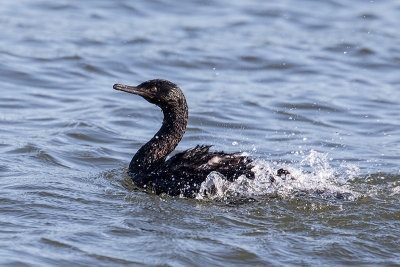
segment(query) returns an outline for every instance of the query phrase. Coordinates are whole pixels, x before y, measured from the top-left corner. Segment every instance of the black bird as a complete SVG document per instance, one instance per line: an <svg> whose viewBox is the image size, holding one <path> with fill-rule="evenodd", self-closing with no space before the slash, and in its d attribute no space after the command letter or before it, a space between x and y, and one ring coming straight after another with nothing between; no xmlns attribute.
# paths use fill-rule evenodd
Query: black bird
<svg viewBox="0 0 400 267"><path fill-rule="evenodd" d="M199 145L193 148L177 154L166 161L167 156L175 149L185 132L188 118L188 109L185 97L180 88L175 84L169 81L160 79L155 79L144 82L137 86L131 86L116 84L112 88L141 96L149 102L158 106L162 109L164 116L163 122L161 127L154 137L139 149L132 159L129 166L129 172L135 184L140 187L149 189L157 194L166 193L172 196L181 195L187 197L195 197L199 191L202 183L210 172L215 171L221 174L229 181L233 181L243 174L250 179L254 179L253 167L251 158L237 153L211 152L209 150L211 146ZM287 175L289 172L280 168L278 175Z"/></svg>

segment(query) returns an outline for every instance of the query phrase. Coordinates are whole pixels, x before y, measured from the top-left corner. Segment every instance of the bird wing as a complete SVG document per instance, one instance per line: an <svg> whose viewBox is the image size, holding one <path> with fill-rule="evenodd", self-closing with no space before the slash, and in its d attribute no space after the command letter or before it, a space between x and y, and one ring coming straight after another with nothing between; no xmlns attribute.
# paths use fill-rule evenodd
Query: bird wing
<svg viewBox="0 0 400 267"><path fill-rule="evenodd" d="M211 147L212 146L198 145L196 147L177 154L170 158L166 163L166 165L170 172L179 173L189 173L192 175L197 172L204 180L208 174L213 171L216 171L224 175L230 181L234 180L239 176L243 174L250 178L254 178L254 174L250 171L252 167L251 163L252 161L246 156L241 155L241 153L208 152Z"/></svg>
<svg viewBox="0 0 400 267"><path fill-rule="evenodd" d="M254 174L251 170L252 167L250 159L238 153L229 154L222 152L208 152L211 146L199 145L191 149L176 154L168 160L155 171L149 175L148 180L153 182L151 186L153 191L157 193L166 192L171 195L182 195L189 197L193 197L195 193L199 190L202 183L212 171L216 171L225 176L227 180L232 181L241 175L245 175L249 178L254 178Z"/></svg>

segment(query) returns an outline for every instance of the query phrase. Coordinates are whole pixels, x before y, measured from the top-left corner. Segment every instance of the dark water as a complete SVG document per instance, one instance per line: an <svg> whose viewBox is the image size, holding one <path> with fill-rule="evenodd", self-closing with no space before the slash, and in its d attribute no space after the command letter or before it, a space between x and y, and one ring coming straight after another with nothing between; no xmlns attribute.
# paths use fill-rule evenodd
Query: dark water
<svg viewBox="0 0 400 267"><path fill-rule="evenodd" d="M400 120L400 2L393 0L367 1L328 0L324 1L234 1L212 0L184 1L22 1L3 1L0 5L0 266L56 266L167 265L173 266L282 265L400 265ZM296 176L296 180L284 180L267 185L261 173L252 184L241 183L226 184L217 177L208 177L220 186L214 199L186 199L152 195L136 189L126 174L127 166L133 154L160 127L161 111L139 98L111 90L114 83L136 84L152 78L166 78L183 87L190 109L189 129L177 150L181 151L197 144L213 144L216 150L245 152L258 159L258 169L285 166Z"/></svg>

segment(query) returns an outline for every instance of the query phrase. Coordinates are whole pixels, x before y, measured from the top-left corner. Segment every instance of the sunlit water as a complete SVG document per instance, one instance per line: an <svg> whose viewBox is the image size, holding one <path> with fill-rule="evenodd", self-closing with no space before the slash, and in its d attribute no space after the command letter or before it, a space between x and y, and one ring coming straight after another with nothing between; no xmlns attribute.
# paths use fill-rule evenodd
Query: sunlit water
<svg viewBox="0 0 400 267"><path fill-rule="evenodd" d="M0 6L0 266L106 266L117 265L226 266L231 264L248 265L400 265L400 104L400 4L395 0L365 1L267 1L118 1L3 1ZM163 78L175 82L184 90L189 106L189 122L187 132L176 151L181 151L199 144L212 144L215 150L245 152L255 159L256 180L228 183L217 173L210 173L202 187L207 193L192 199L158 196L135 188L126 172L130 159L138 148L152 136L160 125L162 115L159 110L139 97L112 90L113 83L137 84L152 78ZM290 170L292 176L272 181L269 174L283 167Z"/></svg>

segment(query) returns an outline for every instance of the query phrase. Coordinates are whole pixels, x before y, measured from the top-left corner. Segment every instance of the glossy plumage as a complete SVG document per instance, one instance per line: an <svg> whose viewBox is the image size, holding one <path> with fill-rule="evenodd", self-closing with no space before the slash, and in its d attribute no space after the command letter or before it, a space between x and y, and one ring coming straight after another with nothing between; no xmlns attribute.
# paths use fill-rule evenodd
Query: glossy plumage
<svg viewBox="0 0 400 267"><path fill-rule="evenodd" d="M137 86L130 86L115 84L114 89L136 94L141 96L149 102L158 106L162 109L164 116L162 126L152 139L140 148L132 159L129 167L129 171L135 184L140 187L149 189L158 194L165 193L173 196L180 195L187 197L194 197L199 190L202 182L204 182L209 174L214 171L223 175L227 180L233 181L243 174L250 179L254 179L253 167L251 159L238 153L210 152L210 146L199 145L193 148L177 154L167 160L167 156L175 149L184 134L186 127L188 115L188 110L185 97L179 87L173 83L165 80L158 79L145 82Z"/></svg>
<svg viewBox="0 0 400 267"><path fill-rule="evenodd" d="M151 173L146 175L135 175L140 178L142 183L151 186L151 190L158 194L161 193L166 193L173 196L178 195L182 195L186 197L194 197L199 190L202 183L211 172L216 171L223 175L227 180L232 181L236 179L242 174L251 179L254 179L254 174L251 170L252 167L250 159L237 153L228 154L223 152L209 152L210 146L202 146L198 145L196 147L177 154L169 159L157 169Z"/></svg>

